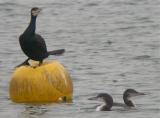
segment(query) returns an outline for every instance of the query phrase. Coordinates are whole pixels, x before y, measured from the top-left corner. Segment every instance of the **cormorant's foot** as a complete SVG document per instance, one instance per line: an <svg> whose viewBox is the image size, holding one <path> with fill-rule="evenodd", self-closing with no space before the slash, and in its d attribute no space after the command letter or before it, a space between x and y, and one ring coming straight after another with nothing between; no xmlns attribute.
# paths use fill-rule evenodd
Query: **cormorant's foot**
<svg viewBox="0 0 160 118"><path fill-rule="evenodd" d="M40 62L39 65L40 67L42 64L42 62Z"/></svg>
<svg viewBox="0 0 160 118"><path fill-rule="evenodd" d="M35 69L40 66L35 64L34 64L29 66L32 68Z"/></svg>
<svg viewBox="0 0 160 118"><path fill-rule="evenodd" d="M38 62L33 62L35 63L31 63L30 66L35 69L36 68L41 66L42 64L42 62L36 63Z"/></svg>
<svg viewBox="0 0 160 118"><path fill-rule="evenodd" d="M35 69L38 67L36 66L30 66Z"/></svg>

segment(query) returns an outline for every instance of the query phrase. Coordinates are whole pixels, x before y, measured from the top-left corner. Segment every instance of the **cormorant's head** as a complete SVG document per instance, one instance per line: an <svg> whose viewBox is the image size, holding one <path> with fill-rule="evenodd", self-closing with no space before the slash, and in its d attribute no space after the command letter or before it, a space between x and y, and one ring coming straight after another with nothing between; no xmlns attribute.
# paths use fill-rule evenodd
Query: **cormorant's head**
<svg viewBox="0 0 160 118"><path fill-rule="evenodd" d="M143 93L135 91L137 90L132 89L128 89L124 91L123 96L124 101L126 105L130 106L134 106L134 105L130 99L132 97L133 97L141 95L146 95Z"/></svg>
<svg viewBox="0 0 160 118"><path fill-rule="evenodd" d="M113 100L112 96L106 93L101 93L99 94L95 97L89 98L89 100L99 100L104 102L105 104L104 108L106 108L102 110L110 110L113 105Z"/></svg>
<svg viewBox="0 0 160 118"><path fill-rule="evenodd" d="M40 14L41 9L37 7L35 7L31 9L31 15L34 16L38 16L39 12Z"/></svg>

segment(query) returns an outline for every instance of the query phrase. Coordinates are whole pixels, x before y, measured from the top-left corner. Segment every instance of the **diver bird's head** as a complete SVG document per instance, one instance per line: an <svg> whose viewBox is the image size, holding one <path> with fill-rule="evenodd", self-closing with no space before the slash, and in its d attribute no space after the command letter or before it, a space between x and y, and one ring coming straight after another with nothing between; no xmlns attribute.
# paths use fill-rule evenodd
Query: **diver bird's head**
<svg viewBox="0 0 160 118"><path fill-rule="evenodd" d="M123 96L124 101L127 106L134 107L134 105L130 98L133 97L141 95L145 95L145 94L137 91L133 89L128 89L124 91Z"/></svg>
<svg viewBox="0 0 160 118"><path fill-rule="evenodd" d="M101 105L96 108L96 111L110 111L112 106L113 106L113 100L112 96L106 93L101 93L99 94L95 97L89 98L89 100L98 100L103 102L104 104Z"/></svg>

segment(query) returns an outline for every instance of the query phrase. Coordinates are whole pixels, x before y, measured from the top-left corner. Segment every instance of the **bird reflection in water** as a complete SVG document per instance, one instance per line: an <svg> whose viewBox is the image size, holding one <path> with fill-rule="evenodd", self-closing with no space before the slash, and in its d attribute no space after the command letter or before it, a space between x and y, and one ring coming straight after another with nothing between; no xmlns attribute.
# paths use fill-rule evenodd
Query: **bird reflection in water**
<svg viewBox="0 0 160 118"><path fill-rule="evenodd" d="M28 105L26 106L25 107L25 111L22 112L22 115L26 118L33 118L37 117L42 116L47 112L48 112L47 108L43 107L45 106L39 105Z"/></svg>

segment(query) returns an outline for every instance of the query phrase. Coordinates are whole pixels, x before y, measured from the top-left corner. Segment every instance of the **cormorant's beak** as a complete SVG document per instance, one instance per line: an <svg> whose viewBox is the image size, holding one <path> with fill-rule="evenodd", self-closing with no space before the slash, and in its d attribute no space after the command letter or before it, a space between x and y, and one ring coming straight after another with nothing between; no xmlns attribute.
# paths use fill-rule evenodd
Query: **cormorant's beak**
<svg viewBox="0 0 160 118"><path fill-rule="evenodd" d="M39 7L38 12L41 12L43 10L40 8Z"/></svg>
<svg viewBox="0 0 160 118"><path fill-rule="evenodd" d="M36 13L39 14L40 13L42 9L40 8L39 7L37 11L36 9Z"/></svg>

